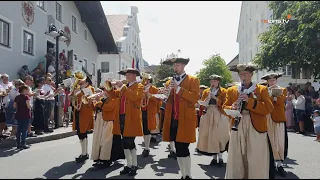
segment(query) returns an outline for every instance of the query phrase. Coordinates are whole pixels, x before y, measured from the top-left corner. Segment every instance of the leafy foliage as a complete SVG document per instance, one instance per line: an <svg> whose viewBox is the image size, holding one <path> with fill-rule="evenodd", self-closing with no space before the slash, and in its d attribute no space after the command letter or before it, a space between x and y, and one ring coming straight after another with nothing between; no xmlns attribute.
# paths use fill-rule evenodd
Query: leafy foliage
<svg viewBox="0 0 320 180"><path fill-rule="evenodd" d="M226 83L230 83L232 82L232 78L231 73L228 69L228 68L223 58L221 58L219 54L215 54L217 55L212 55L210 58L203 61L204 68L200 69L200 71L196 73L198 78L200 79L200 84L203 85L210 86L210 82L208 79L210 75L215 74L219 75L223 77L222 82L219 84L224 87Z"/></svg>
<svg viewBox="0 0 320 180"><path fill-rule="evenodd" d="M320 71L315 71L320 69L320 51L318 50L320 46L320 1L271 1L269 6L273 11L273 19L287 19L287 15L290 14L295 18L289 20L288 24L272 24L267 31L260 35L260 40L262 45L260 51L256 56L253 63L257 63L260 67L269 70L279 70L279 68L289 64L296 64L301 67L307 65L309 65L311 72L315 79L320 79Z"/></svg>
<svg viewBox="0 0 320 180"><path fill-rule="evenodd" d="M167 65L162 64L163 60L161 59L160 61L160 65L156 72L157 76L157 80L156 78L155 83L156 87L162 87L164 83L159 81L168 77L174 77L172 76L176 73L174 73L173 66Z"/></svg>

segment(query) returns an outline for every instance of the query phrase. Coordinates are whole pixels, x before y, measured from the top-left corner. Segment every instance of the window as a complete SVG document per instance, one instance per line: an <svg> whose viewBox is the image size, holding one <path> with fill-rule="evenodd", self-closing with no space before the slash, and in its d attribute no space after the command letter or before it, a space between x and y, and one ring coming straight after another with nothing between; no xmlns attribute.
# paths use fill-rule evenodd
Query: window
<svg viewBox="0 0 320 180"><path fill-rule="evenodd" d="M56 19L60 22L62 22L62 6L58 3L56 1Z"/></svg>
<svg viewBox="0 0 320 180"><path fill-rule="evenodd" d="M85 70L87 70L87 66L88 60L84 59L83 60L83 66Z"/></svg>
<svg viewBox="0 0 320 180"><path fill-rule="evenodd" d="M4 21L1 18L0 21L0 44L5 46L9 47L9 33L10 27L9 23Z"/></svg>
<svg viewBox="0 0 320 180"><path fill-rule="evenodd" d="M37 1L37 6L43 10L45 10L44 3L44 1Z"/></svg>
<svg viewBox="0 0 320 180"><path fill-rule="evenodd" d="M92 63L92 75L96 76L94 75L96 74L95 71L96 73L96 68L94 63Z"/></svg>
<svg viewBox="0 0 320 180"><path fill-rule="evenodd" d="M119 52L122 51L122 43L121 42L117 42L117 47Z"/></svg>
<svg viewBox="0 0 320 180"><path fill-rule="evenodd" d="M101 62L101 72L104 73L108 73L109 71L109 62Z"/></svg>
<svg viewBox="0 0 320 180"><path fill-rule="evenodd" d="M287 66L282 67L283 75L287 76L291 76L292 74L292 70L291 65L287 65Z"/></svg>
<svg viewBox="0 0 320 180"><path fill-rule="evenodd" d="M87 30L84 30L84 36L85 40L88 40L88 35Z"/></svg>
<svg viewBox="0 0 320 180"><path fill-rule="evenodd" d="M77 33L77 20L73 15L72 17L72 31L76 33Z"/></svg>
<svg viewBox="0 0 320 180"><path fill-rule="evenodd" d="M32 55L34 54L33 41L34 41L33 38L34 38L33 34L30 33L24 30L23 33L23 52L28 54Z"/></svg>

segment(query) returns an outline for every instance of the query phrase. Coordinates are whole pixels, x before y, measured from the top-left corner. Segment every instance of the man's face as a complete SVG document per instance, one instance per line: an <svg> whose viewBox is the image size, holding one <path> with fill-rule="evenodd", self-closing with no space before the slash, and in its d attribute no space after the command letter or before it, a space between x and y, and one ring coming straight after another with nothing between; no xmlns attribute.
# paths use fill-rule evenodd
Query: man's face
<svg viewBox="0 0 320 180"><path fill-rule="evenodd" d="M30 79L26 79L25 81L26 85L31 86L33 85L33 80Z"/></svg>
<svg viewBox="0 0 320 180"><path fill-rule="evenodd" d="M136 81L136 76L138 76L134 73L126 73L125 77L126 75L126 79L128 82L132 82Z"/></svg>
<svg viewBox="0 0 320 180"><path fill-rule="evenodd" d="M51 78L47 78L46 80L46 84L51 84L52 82Z"/></svg>
<svg viewBox="0 0 320 180"><path fill-rule="evenodd" d="M210 83L211 87L218 87L219 83L219 80L210 80Z"/></svg>
<svg viewBox="0 0 320 180"><path fill-rule="evenodd" d="M297 90L295 94L297 98L298 97L301 95Z"/></svg>
<svg viewBox="0 0 320 180"><path fill-rule="evenodd" d="M185 64L181 63L174 63L173 68L175 73L179 75L183 73L184 71Z"/></svg>
<svg viewBox="0 0 320 180"><path fill-rule="evenodd" d="M267 80L267 82L270 87L276 84L277 84L277 79L275 78L271 78Z"/></svg>
<svg viewBox="0 0 320 180"><path fill-rule="evenodd" d="M242 82L243 81L247 82L251 82L251 79L253 75L253 73L249 71L240 71L238 74L241 81Z"/></svg>

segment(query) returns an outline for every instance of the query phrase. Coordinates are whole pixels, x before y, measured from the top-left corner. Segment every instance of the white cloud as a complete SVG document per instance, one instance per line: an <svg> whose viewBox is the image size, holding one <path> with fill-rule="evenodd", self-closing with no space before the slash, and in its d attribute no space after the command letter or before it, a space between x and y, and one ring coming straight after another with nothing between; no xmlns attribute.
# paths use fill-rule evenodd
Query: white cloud
<svg viewBox="0 0 320 180"><path fill-rule="evenodd" d="M202 61L214 53L218 53L228 62L234 58L238 53L238 43L236 43L241 4L241 1L237 2L197 1L190 2L162 1L164 2L150 1L101 1L102 6L106 14L130 14L130 6L137 6L139 10L138 16L139 26L141 31L140 36L143 54L143 58L150 64L159 64L160 58L164 58L168 53L176 52L179 48L185 54L189 55L190 61L186 69L188 73L193 74L202 67Z"/></svg>

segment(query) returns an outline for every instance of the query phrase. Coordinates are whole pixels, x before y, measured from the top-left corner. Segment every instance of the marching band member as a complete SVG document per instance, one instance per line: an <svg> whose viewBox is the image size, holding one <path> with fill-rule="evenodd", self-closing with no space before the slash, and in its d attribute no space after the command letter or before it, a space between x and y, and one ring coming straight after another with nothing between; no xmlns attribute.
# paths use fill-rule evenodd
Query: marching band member
<svg viewBox="0 0 320 180"><path fill-rule="evenodd" d="M154 94L158 94L158 89L154 86L152 86L152 79L151 75L147 74L147 78L145 81L147 82L142 82L144 85L144 95L142 101L142 105L141 109L142 113L142 117L144 140L145 148L141 154L145 157L149 156L150 150L150 144L151 136L150 132L157 129L156 116L158 109L157 110L159 99L156 98L151 95Z"/></svg>
<svg viewBox="0 0 320 180"><path fill-rule="evenodd" d="M264 86L258 85L251 80L254 71L259 68L251 64L239 64L230 68L231 71L238 72L240 79L242 82L240 86L233 86L227 90L226 101L223 107L225 109L230 109L240 111L242 117L240 121L238 118L232 120L233 127L230 136L228 152L228 160L225 179L269 179L269 171L275 170L269 167L269 165L274 166L270 162L270 154L272 157L267 132L267 115L273 111L273 105L269 97L267 88Z"/></svg>
<svg viewBox="0 0 320 180"><path fill-rule="evenodd" d="M163 62L163 64L172 65L176 74L174 78L166 82L166 89L164 93L168 95L164 122L163 133L163 141L168 142L174 142L176 150L176 154L178 162L179 167L182 175L182 179L191 179L191 160L190 156L189 147L190 143L196 142L196 122L197 120L195 106L197 102L199 97L200 85L199 79L193 76L186 74L184 68L188 63L190 59L174 57Z"/></svg>
<svg viewBox="0 0 320 180"><path fill-rule="evenodd" d="M271 73L262 77L261 79L266 80L269 92L270 99L273 103L274 107L273 111L267 116L268 120L268 134L272 148L276 169L279 174L284 177L286 174L283 168L282 162L283 162L287 155L288 141L287 131L286 127L285 104L287 94L287 90L277 85L277 79L283 75L276 73ZM272 94L272 89L279 88L283 92L279 95Z"/></svg>
<svg viewBox="0 0 320 180"><path fill-rule="evenodd" d="M144 86L136 81L136 77L140 76L140 72L136 69L130 68L126 68L128 69L119 72L120 75L125 75L128 82L125 86L121 81L117 81L116 84L121 89L117 90L110 89L108 93L111 98L119 98L120 102L119 113L119 117L115 121L113 130L113 134L117 134L122 135L122 139L125 157L127 162L127 166L119 173L122 174L127 174L130 176L135 176L138 168L137 161L137 157L135 141L135 137L139 136L143 136L141 110L141 103L143 95Z"/></svg>
<svg viewBox="0 0 320 180"><path fill-rule="evenodd" d="M213 155L213 160L211 161L211 165L217 165L218 160L218 166L222 167L223 163L222 154L227 149L229 138L229 124L228 117L224 113L222 106L225 101L226 95L226 89L220 87L220 84L222 77L217 75L211 75L209 78L211 87L205 90L204 91L201 100L207 102L206 110L206 114L202 115L200 123L198 141L197 148L200 153L211 156Z"/></svg>
<svg viewBox="0 0 320 180"><path fill-rule="evenodd" d="M78 102L73 112L73 130L76 130L80 141L81 147L81 155L74 160L78 163L84 163L88 158L89 160L88 149L88 135L87 137L88 131L89 131L93 129L94 112L94 108L92 104L83 104L82 101L82 96L84 96L84 92L82 90L86 88L91 89L92 93L94 93L94 89L91 85L92 83L91 79L87 76L86 80L80 80L78 84L80 85L81 90L76 90L72 92L71 91L71 96L75 96Z"/></svg>
<svg viewBox="0 0 320 180"><path fill-rule="evenodd" d="M95 120L93 137L91 158L96 163L92 165L95 167L109 167L112 163L112 161L115 161L121 158L123 151L121 143L121 137L112 134L113 131L114 121L117 117L119 105L119 101L118 98L109 98L108 92L102 87L104 93L97 95L96 100L97 101L94 105L96 109L96 120Z"/></svg>

